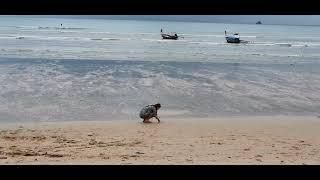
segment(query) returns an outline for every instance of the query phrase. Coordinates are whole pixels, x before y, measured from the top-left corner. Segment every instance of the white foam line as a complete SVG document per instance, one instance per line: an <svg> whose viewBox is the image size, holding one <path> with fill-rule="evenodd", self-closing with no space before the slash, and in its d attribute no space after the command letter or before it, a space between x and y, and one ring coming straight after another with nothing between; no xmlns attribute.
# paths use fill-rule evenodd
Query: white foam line
<svg viewBox="0 0 320 180"><path fill-rule="evenodd" d="M198 37L225 37L225 35L221 34L181 34L179 35L185 36L189 36L193 37L191 36ZM244 35L240 35L240 37L252 38L256 38L257 36Z"/></svg>
<svg viewBox="0 0 320 180"><path fill-rule="evenodd" d="M141 39L142 40L147 41L162 42L186 42L186 40L172 40L158 39L143 39L145 38Z"/></svg>

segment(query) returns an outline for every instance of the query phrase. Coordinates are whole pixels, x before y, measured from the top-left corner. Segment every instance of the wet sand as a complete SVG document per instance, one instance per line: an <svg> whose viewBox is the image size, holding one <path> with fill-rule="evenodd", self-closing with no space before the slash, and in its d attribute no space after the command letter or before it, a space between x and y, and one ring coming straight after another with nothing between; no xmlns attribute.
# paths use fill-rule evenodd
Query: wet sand
<svg viewBox="0 0 320 180"><path fill-rule="evenodd" d="M320 164L320 117L258 116L260 117L230 117L171 119L163 119L159 125L154 119L152 124L143 124L137 121L87 121L65 122L21 123L0 123L0 164Z"/></svg>

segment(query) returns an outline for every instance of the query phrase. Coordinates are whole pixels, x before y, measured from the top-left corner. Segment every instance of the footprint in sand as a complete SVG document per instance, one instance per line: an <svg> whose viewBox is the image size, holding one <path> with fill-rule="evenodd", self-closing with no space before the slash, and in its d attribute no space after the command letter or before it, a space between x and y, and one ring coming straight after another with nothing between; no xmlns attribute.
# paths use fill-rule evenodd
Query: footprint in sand
<svg viewBox="0 0 320 180"><path fill-rule="evenodd" d="M101 157L103 159L110 159L110 157L103 153L99 153L99 157Z"/></svg>
<svg viewBox="0 0 320 180"><path fill-rule="evenodd" d="M303 140L299 140L298 143L302 144L300 145L309 146L313 146L311 144L307 143Z"/></svg>
<svg viewBox="0 0 320 180"><path fill-rule="evenodd" d="M92 132L91 132L86 135L90 137L92 136L95 136L96 134Z"/></svg>
<svg viewBox="0 0 320 180"><path fill-rule="evenodd" d="M90 159L96 157L92 155L89 155L86 157Z"/></svg>
<svg viewBox="0 0 320 180"><path fill-rule="evenodd" d="M292 146L292 150L300 150L300 148L296 146Z"/></svg>
<svg viewBox="0 0 320 180"><path fill-rule="evenodd" d="M55 158L67 156L63 154L47 154L44 156Z"/></svg>
<svg viewBox="0 0 320 180"><path fill-rule="evenodd" d="M122 161L129 159L130 158L126 155L122 155L120 156L122 159Z"/></svg>
<svg viewBox="0 0 320 180"><path fill-rule="evenodd" d="M146 153L140 152L136 152L136 154L144 154Z"/></svg>
<svg viewBox="0 0 320 180"><path fill-rule="evenodd" d="M90 139L89 144L89 145L93 145L97 144L97 141L94 139Z"/></svg>
<svg viewBox="0 0 320 180"><path fill-rule="evenodd" d="M141 156L135 155L130 155L130 157L139 157Z"/></svg>
<svg viewBox="0 0 320 180"><path fill-rule="evenodd" d="M27 131L33 132L37 131L34 129L27 129Z"/></svg>
<svg viewBox="0 0 320 180"><path fill-rule="evenodd" d="M13 136L8 136L6 135L2 137L4 139L9 141L13 141L17 139L17 137Z"/></svg>
<svg viewBox="0 0 320 180"><path fill-rule="evenodd" d="M308 146L312 146L312 144L309 144L305 143L300 145Z"/></svg>
<svg viewBox="0 0 320 180"><path fill-rule="evenodd" d="M213 144L222 145L224 143L218 142L212 142L209 144Z"/></svg>

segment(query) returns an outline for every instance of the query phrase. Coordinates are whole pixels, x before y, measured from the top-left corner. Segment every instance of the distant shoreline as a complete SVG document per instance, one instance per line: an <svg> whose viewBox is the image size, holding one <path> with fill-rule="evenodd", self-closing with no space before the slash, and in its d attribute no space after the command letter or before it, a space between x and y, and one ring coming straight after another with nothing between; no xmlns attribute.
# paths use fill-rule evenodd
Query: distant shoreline
<svg viewBox="0 0 320 180"><path fill-rule="evenodd" d="M266 23L262 21L261 20L262 24L256 24L256 22L260 20L258 19L249 23L245 23L247 22L242 23L230 22L215 22L208 20L203 20L199 19L195 20L182 20L184 19L178 20L174 20L166 19L168 20L158 19L138 19L123 17L125 18L110 17L112 18L104 17L84 17L84 15L54 15L56 16L50 15L45 16L35 15L28 15L30 16L24 15L19 15L25 18L49 18L74 19L85 19L90 20L88 19L103 20L117 20L122 21L120 20L129 21L149 21L147 22L154 21L173 22L180 22L199 23L204 23L223 24L248 25L264 25L283 26L302 26L319 27L320 25L314 25L310 24L308 25L290 24L286 24L274 23L276 24L270 23ZM3 17L17 17L19 16L9 15L1 15L0 18Z"/></svg>

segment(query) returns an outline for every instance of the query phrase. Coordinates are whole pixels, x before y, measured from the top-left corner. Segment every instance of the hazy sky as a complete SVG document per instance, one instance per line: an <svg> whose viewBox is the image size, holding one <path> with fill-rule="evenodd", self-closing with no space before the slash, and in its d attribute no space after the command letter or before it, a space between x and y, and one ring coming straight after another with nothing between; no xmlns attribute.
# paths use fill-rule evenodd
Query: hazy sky
<svg viewBox="0 0 320 180"><path fill-rule="evenodd" d="M227 23L240 23L253 24L260 20L264 24L276 24L299 25L320 25L320 15L104 15L100 16L94 15L90 16L86 15L82 15L80 16L66 16L73 18L84 18L119 19L142 20L154 20L177 21L191 21L204 22ZM47 16L31 16L34 17L49 17ZM67 17L65 16L53 16L56 17Z"/></svg>

